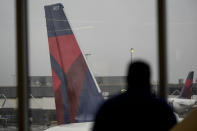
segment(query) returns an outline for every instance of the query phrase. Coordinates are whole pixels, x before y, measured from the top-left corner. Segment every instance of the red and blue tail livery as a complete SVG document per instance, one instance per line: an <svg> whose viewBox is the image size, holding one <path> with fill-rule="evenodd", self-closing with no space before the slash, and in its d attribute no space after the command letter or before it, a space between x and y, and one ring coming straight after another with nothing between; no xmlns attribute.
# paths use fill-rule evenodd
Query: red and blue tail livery
<svg viewBox="0 0 197 131"><path fill-rule="evenodd" d="M49 5L44 7L45 8L46 22L48 35L48 39L50 54L51 66L52 70L53 88L55 97L56 109L56 115L58 124L62 124L78 122L82 122L93 121L96 112L99 106L103 101L103 97L97 87L96 82L91 73L87 65L83 55L80 49L73 33L70 25L67 19L63 10L63 5L58 3L58 4Z"/></svg>
<svg viewBox="0 0 197 131"><path fill-rule="evenodd" d="M192 93L192 87L193 81L194 71L193 71L189 72L189 73L185 82L184 87L182 90L180 95L179 98L191 99Z"/></svg>

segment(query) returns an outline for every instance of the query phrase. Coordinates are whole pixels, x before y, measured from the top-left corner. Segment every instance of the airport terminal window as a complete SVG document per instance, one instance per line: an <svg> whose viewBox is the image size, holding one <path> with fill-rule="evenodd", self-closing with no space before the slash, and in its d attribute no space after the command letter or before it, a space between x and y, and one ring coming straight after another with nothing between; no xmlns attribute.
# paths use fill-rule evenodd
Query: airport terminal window
<svg viewBox="0 0 197 131"><path fill-rule="evenodd" d="M68 1L29 1L29 12L28 16L29 26L29 62L30 67L29 69L31 93L30 105L32 125L39 124L44 128L53 124L57 124L55 113L55 103L53 91L53 85L51 67L50 54L46 24L46 20L44 6L61 2L64 7L64 11L69 22L73 33L81 50L86 58L88 66L89 66L97 82L101 89L102 93L106 99L118 93L125 91L126 85L125 78L127 70L127 66L130 60L142 59L150 63L152 70L152 83L155 90L158 84L157 58L156 35L156 7L154 0L145 1L147 0L139 1L133 0L124 2L120 0L116 1L111 0L109 1L102 0L93 2L89 0L81 1L74 1L70 0ZM131 52L131 47L135 51Z"/></svg>
<svg viewBox="0 0 197 131"><path fill-rule="evenodd" d="M156 45L157 41L156 22L156 6L154 0L148 1L134 1L136 0L121 2L123 1L96 1L92 2L88 0L76 3L70 0L68 1L29 1L28 10L29 12L28 17L29 25L28 29L29 37L29 63L30 67L29 74L29 83L31 88L30 99L30 107L31 114L29 119L32 125L32 130L45 129L52 125L57 125L55 113L55 103L53 91L53 84L51 74L51 66L45 15L44 10L44 6L61 2L64 7L64 11L70 24L73 33L86 59L88 65L91 69L92 73L101 89L102 93L106 99L117 93L124 92L126 87L125 78L129 60L143 59L150 63L152 70L152 77L153 91L157 90L158 86L158 79L157 50ZM181 1L179 7L174 0L168 4L168 13L169 21L168 28L169 70L169 87L172 85L168 92L176 95L173 89L177 88L176 86L183 86L184 78L189 70L195 70L195 60L191 59L194 55L195 39L195 12L195 6L196 2L191 2ZM1 74L0 85L1 103L7 98L4 105L2 104L0 118L6 118L8 124L13 126L10 128L17 130L16 125L16 110L17 106L16 102L16 61L15 56L16 52L15 47L15 16L14 12L15 6L13 1L7 1L3 0L1 6L1 10L2 26L1 37L2 42L1 55L3 61L1 64ZM10 112L6 109L11 108ZM196 91L193 87L193 93ZM196 81L194 76L194 84ZM195 94L191 97L195 98ZM102 11L100 10L102 6ZM181 11L184 13L179 13ZM176 68L178 66L181 68Z"/></svg>
<svg viewBox="0 0 197 131"><path fill-rule="evenodd" d="M156 39L156 15L155 2L154 0L148 1L137 1L133 0L124 2L120 1L96 1L92 2L87 0L82 2L78 1L78 3L70 0L68 1L29 1L28 7L29 15L28 13L29 58L29 86L31 87L30 100L30 110L31 114L29 119L32 125L32 130L45 129L49 126L57 124L55 113L55 103L53 91L53 84L51 74L51 66L47 32L45 15L44 10L44 6L57 3L55 2L62 2L64 9L66 15L73 33L86 59L88 65L91 69L92 73L101 89L102 93L106 99L111 96L117 93L124 92L126 87L125 78L129 61L139 59L143 59L150 63L152 70L152 79L153 89L156 90L158 86L158 73ZM17 121L16 116L16 110L17 106L16 102L16 64L15 53L16 55L15 45L16 41L15 36L15 6L13 1L7 1L3 0L1 6L1 13L2 23L1 38L2 42L1 55L3 62L0 70L2 75L0 80L1 102L4 103L5 98L7 98L5 102L1 107L1 113L0 117L4 119L4 114L9 116L7 120L8 124L12 129L17 130L16 125ZM11 108L12 110L8 112L7 108ZM6 112L2 111L6 108Z"/></svg>
<svg viewBox="0 0 197 131"><path fill-rule="evenodd" d="M1 59L0 66L0 130L4 130L4 128L7 128L8 130L12 129L16 130L17 128L17 104L16 97L17 99L16 78L16 35L15 30L16 32L15 17L15 4L13 0L9 1L5 0L1 0L3 1L0 1L0 15L1 19L0 26L0 38L1 42L0 47L0 61Z"/></svg>
<svg viewBox="0 0 197 131"><path fill-rule="evenodd" d="M168 90L169 99L174 99L174 102L171 101L176 113L182 118L195 106L196 96L197 92L196 91L196 75L197 65L195 57L196 55L196 51L197 45L196 43L197 39L196 34L197 34L196 30L197 18L196 12L197 6L197 2L189 0L190 1L182 0L172 0L174 1L169 0L167 6L168 13L167 24L168 36L167 34L168 40L168 71L169 75L168 79L169 81L168 85L169 91ZM182 107L178 107L180 103L175 100L178 96L184 97L187 99L182 101L183 105ZM187 100L189 101L185 103L186 104L190 103L190 105L185 106L183 102ZM182 88L186 88L183 91L182 93ZM191 80L193 80L193 86L191 81ZM188 78L186 77L189 76Z"/></svg>
<svg viewBox="0 0 197 131"><path fill-rule="evenodd" d="M152 67L152 82L154 90L158 89L157 67L158 68L156 45L157 41L156 22L156 16L155 1L134 1L136 0L123 2L121 1L96 1L92 2L87 0L82 2L66 1L61 1L64 7L64 11L70 24L69 29L66 33L75 36L79 46L86 58L87 62L101 89L103 95L107 98L119 92L125 92L125 78L127 65L130 60L143 59L149 62ZM49 56L53 55L49 50L45 16L44 11L44 5L54 4L60 1L29 1L29 55L30 69L29 74L31 91L30 106L31 114L30 118L32 125L32 129L37 129L38 127L33 125L41 125L40 129L44 129L53 124L56 125L57 123L55 115L55 106L51 73L50 59L55 60ZM196 16L194 12L196 8L196 2L192 1L176 0L172 1L168 1L167 8L168 30L167 34L168 50L168 89L169 99L181 93L181 88L188 85L188 83L184 85L188 73L190 74L188 78L191 79L193 75L192 96L191 101L195 101L195 92L196 78L191 71L195 71L196 67L195 60L195 35ZM15 78L11 78L9 86L15 86ZM58 11L60 6L55 6L53 10ZM49 31L48 36L53 36L54 34ZM169 103L173 105L175 100ZM184 117L185 113L179 116ZM132 48L134 51L130 52ZM182 93L184 97L186 94ZM39 116L34 114L41 114Z"/></svg>

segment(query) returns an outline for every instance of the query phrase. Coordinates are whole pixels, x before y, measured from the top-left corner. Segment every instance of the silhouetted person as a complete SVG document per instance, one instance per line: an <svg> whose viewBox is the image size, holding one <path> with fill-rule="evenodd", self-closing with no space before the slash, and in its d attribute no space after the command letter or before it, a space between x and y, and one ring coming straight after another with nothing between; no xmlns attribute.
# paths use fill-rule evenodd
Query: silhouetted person
<svg viewBox="0 0 197 131"><path fill-rule="evenodd" d="M139 131L143 130L152 131L166 131L176 124L176 118L172 110L169 106L166 101L155 96L151 92L150 75L150 71L149 67L145 62L137 61L130 64L128 72L127 81L128 91L112 98L106 101L102 106L98 112L96 116L95 122L93 127L93 131L112 131L116 130L123 131L129 130L127 131L134 130Z"/></svg>

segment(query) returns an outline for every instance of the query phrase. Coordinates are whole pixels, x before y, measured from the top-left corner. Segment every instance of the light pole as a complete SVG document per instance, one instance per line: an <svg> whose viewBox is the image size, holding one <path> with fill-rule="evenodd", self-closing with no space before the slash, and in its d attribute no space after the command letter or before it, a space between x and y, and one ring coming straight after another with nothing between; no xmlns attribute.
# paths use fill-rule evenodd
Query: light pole
<svg viewBox="0 0 197 131"><path fill-rule="evenodd" d="M131 63L132 61L132 55L134 52L134 48L132 48L130 49L131 57Z"/></svg>

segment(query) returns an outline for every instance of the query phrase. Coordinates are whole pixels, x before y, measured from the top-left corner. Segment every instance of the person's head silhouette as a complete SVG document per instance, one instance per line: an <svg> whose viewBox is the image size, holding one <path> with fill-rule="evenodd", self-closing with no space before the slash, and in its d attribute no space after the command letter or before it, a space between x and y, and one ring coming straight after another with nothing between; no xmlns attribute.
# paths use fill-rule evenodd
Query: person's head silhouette
<svg viewBox="0 0 197 131"><path fill-rule="evenodd" d="M140 90L150 91L150 68L148 64L142 61L133 61L135 62L131 62L129 66L127 78L128 87L128 91L131 90L135 89Z"/></svg>

